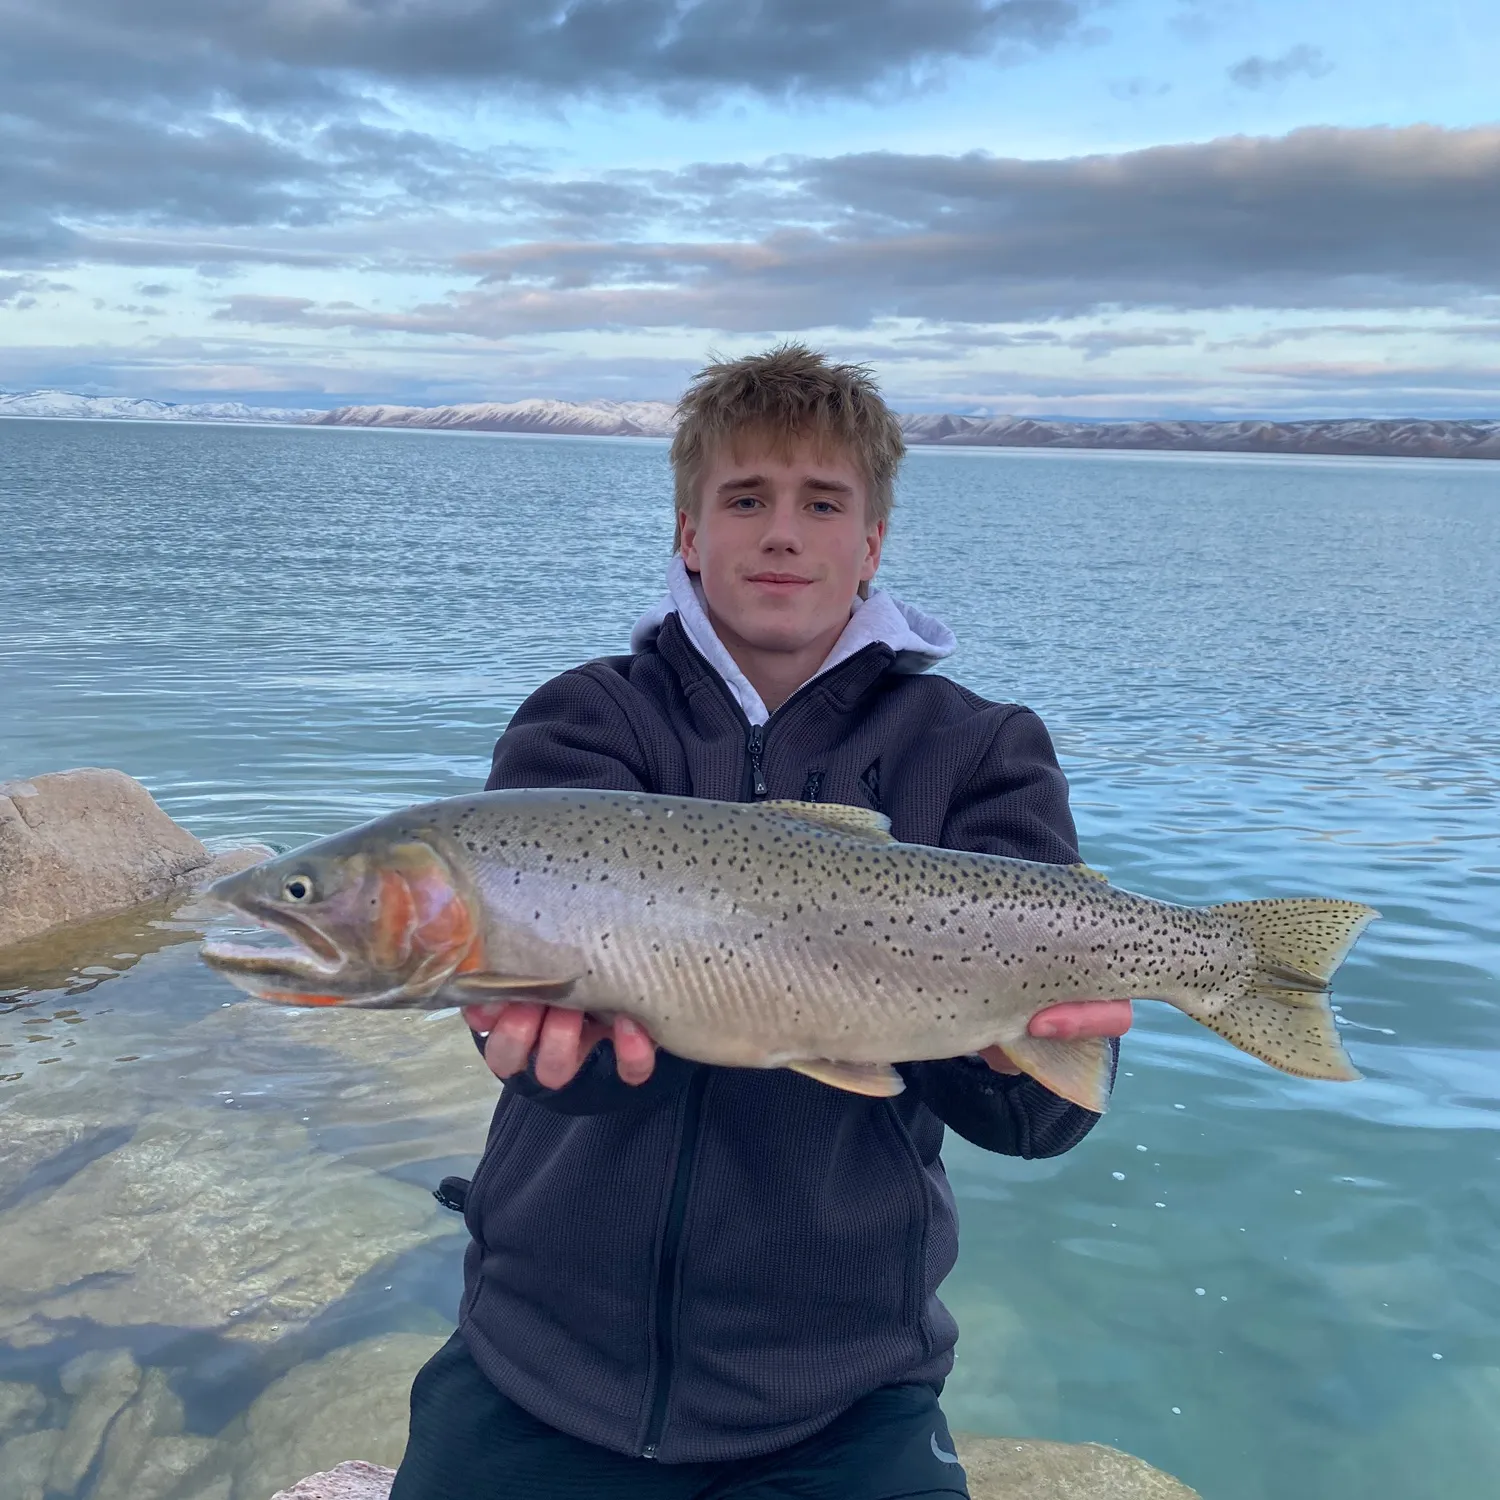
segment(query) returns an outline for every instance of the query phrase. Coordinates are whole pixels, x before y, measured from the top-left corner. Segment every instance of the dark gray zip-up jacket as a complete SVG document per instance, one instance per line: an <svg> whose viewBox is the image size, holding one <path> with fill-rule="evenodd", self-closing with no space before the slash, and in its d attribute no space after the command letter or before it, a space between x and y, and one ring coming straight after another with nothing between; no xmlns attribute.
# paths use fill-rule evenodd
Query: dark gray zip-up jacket
<svg viewBox="0 0 1500 1500"><path fill-rule="evenodd" d="M668 1462L727 1460L769 1453L814 1433L867 1393L891 1382L941 1382L951 1368L957 1328L935 1292L957 1258L957 1215L939 1155L945 1123L983 1148L1027 1157L1053 1155L1074 1146L1098 1119L1027 1078L998 1075L976 1058L902 1066L908 1089L892 1101L853 1096L788 1071L710 1068L660 1052L652 1079L636 1088L619 1081L604 1043L564 1089L546 1090L527 1074L506 1082L465 1207L470 1234L460 1328L474 1359L497 1388L543 1421L595 1444ZM801 798L870 806L888 814L898 839L1064 864L1078 860L1065 783L1043 723L1027 708L989 703L943 677L897 673L891 647L873 643L803 687L756 730L672 614L638 655L594 661L548 682L523 704L496 745L489 787L576 786L728 799Z"/></svg>

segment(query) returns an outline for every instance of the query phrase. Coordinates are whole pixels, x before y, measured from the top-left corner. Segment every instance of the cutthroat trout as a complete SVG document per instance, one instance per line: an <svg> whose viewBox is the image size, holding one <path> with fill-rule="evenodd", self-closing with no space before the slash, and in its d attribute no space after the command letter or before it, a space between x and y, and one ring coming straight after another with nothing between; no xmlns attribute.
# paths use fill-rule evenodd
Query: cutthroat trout
<svg viewBox="0 0 1500 1500"><path fill-rule="evenodd" d="M881 1097L903 1087L892 1063L954 1057L999 1043L1024 1071L1066 1099L1102 1112L1108 1090L1108 1043L1034 1039L1026 1028L1037 1011L1063 1000L1133 997L1163 999L1245 1051L1299 1077L1354 1079L1327 1001L1331 976L1376 911L1337 899L1269 899L1184 908L1118 890L1092 871L896 842L885 817L851 806L786 802L734 803L586 790L516 790L452 798L399 811L218 881L209 894L288 940L273 948L208 941L202 957L249 993L278 1004L429 1009L523 998L638 1021L661 1046L692 1060L729 1066L794 1069L833 1086Z"/></svg>

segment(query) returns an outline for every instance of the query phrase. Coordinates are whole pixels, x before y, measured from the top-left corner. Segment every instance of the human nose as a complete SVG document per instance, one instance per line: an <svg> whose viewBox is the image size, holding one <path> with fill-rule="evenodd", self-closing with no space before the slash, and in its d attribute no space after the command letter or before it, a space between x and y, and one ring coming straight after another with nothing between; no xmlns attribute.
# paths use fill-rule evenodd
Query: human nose
<svg viewBox="0 0 1500 1500"><path fill-rule="evenodd" d="M799 522L800 518L795 496L779 495L772 497L767 512L767 521L761 536L761 550L800 553L803 543Z"/></svg>

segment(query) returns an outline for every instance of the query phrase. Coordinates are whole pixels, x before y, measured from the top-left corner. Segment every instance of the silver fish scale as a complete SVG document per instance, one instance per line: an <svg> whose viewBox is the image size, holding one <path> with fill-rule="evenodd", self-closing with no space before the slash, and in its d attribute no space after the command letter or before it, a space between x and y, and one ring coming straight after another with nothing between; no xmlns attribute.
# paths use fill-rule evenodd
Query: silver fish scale
<svg viewBox="0 0 1500 1500"><path fill-rule="evenodd" d="M1212 912L1154 902L1067 868L868 839L755 804L722 804L605 792L557 791L492 796L413 809L411 832L437 831L474 880L485 910L487 968L551 978L582 971L565 1004L598 1012L634 1014L665 1047L707 1061L751 1066L813 1056L867 1062L945 1057L1020 1038L1035 1012L1062 999L1134 996L1228 1004L1247 990L1254 952L1235 922Z"/></svg>

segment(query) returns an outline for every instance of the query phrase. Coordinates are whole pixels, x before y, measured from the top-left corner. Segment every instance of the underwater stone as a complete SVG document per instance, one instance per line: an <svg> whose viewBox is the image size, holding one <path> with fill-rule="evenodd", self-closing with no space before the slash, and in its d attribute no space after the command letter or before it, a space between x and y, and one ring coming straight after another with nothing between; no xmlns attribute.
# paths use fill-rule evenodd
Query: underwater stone
<svg viewBox="0 0 1500 1500"><path fill-rule="evenodd" d="M21 1382L0 1382L0 1442L13 1436L31 1431L46 1409L46 1397L39 1387Z"/></svg>
<svg viewBox="0 0 1500 1500"><path fill-rule="evenodd" d="M156 1452L158 1439L175 1442L183 1426L184 1412L182 1403L170 1387L165 1371L152 1369L146 1372L137 1395L110 1426L103 1450L99 1474L89 1500L154 1500L156 1491L171 1487L145 1484L141 1481L149 1458ZM175 1474L172 1484L190 1472L215 1446L210 1440L186 1440L194 1453L192 1460Z"/></svg>
<svg viewBox="0 0 1500 1500"><path fill-rule="evenodd" d="M139 782L117 770L83 768L0 784L0 947L27 939L59 925L125 909L193 886L257 862L271 852L258 846L215 856L193 835L173 822Z"/></svg>
<svg viewBox="0 0 1500 1500"><path fill-rule="evenodd" d="M0 1336L17 1346L46 1342L63 1319L85 1319L108 1326L151 1324L218 1331L224 1338L272 1341L305 1323L343 1295L364 1273L435 1235L459 1232L424 1190L311 1149L304 1127L283 1117L183 1109L147 1116L129 1140L85 1166L62 1185L0 1215Z"/></svg>
<svg viewBox="0 0 1500 1500"><path fill-rule="evenodd" d="M297 1366L263 1392L251 1406L236 1462L235 1500L261 1500L305 1475L331 1469L354 1454L367 1454L373 1463L396 1464L404 1450L408 1429L410 1384L419 1367L446 1341L441 1335L392 1334L341 1348L312 1363Z"/></svg>
<svg viewBox="0 0 1500 1500"><path fill-rule="evenodd" d="M59 1443L63 1435L60 1430L45 1430L14 1437L0 1445L0 1500L42 1500L48 1475Z"/></svg>
<svg viewBox="0 0 1500 1500"><path fill-rule="evenodd" d="M127 1350L83 1354L63 1367L60 1378L65 1393L77 1397L49 1471L48 1488L71 1494L92 1464L110 1424L140 1388L141 1371Z"/></svg>

